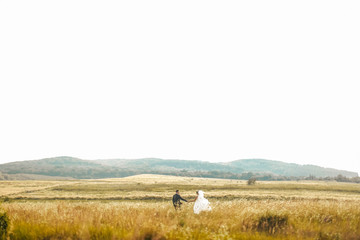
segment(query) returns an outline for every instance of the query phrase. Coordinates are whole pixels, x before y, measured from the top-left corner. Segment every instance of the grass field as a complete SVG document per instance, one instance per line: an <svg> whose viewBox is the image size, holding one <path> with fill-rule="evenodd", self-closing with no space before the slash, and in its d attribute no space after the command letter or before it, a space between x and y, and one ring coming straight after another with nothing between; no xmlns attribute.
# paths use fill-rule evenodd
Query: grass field
<svg viewBox="0 0 360 240"><path fill-rule="evenodd" d="M217 179L208 179L150 175L142 175L118 179L49 181L0 181L0 189L1 207L11 219L7 238L12 239L360 239L360 184L303 181L297 182L258 182L253 186L248 186L245 181ZM175 211L171 204L171 198L177 188L184 199L194 199L196 190L202 189L211 203L213 211L195 215L192 211L193 203L184 203L181 211Z"/></svg>

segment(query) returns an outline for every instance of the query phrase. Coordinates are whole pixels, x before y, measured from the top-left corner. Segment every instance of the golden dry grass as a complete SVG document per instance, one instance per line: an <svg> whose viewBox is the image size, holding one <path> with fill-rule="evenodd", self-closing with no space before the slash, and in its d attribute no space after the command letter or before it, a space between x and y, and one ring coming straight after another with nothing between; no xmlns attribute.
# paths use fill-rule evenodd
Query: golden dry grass
<svg viewBox="0 0 360 240"><path fill-rule="evenodd" d="M34 181L0 182L5 188L1 189L2 199L6 201L1 204L11 219L11 225L8 238L13 239L360 239L360 185L331 182L260 182L253 186L247 186L245 181L213 179L190 178L149 175L142 175L120 179L61 181ZM182 211L175 211L171 204L171 196L176 188L180 189L183 197L190 199L195 197L194 191L198 189L204 190L213 207L213 211L194 215L192 211L193 203L184 203Z"/></svg>

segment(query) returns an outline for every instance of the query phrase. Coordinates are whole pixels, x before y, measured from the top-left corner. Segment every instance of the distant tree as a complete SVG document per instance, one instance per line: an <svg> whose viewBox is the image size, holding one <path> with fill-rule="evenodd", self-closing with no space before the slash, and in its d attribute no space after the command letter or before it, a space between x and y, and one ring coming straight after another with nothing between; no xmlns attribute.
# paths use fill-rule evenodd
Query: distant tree
<svg viewBox="0 0 360 240"><path fill-rule="evenodd" d="M306 179L307 180L316 180L316 177L314 175L310 174Z"/></svg>
<svg viewBox="0 0 360 240"><path fill-rule="evenodd" d="M335 176L335 180L339 182L347 182L350 180L346 178L347 177L340 174L336 177Z"/></svg>
<svg viewBox="0 0 360 240"><path fill-rule="evenodd" d="M248 179L247 184L250 185L255 185L256 181L256 178L254 177L252 177Z"/></svg>

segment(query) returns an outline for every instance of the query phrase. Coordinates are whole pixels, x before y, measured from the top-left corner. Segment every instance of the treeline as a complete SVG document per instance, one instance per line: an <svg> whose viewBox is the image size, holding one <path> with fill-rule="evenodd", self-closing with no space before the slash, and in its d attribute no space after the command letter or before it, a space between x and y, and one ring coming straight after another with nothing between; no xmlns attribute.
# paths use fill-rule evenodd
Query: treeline
<svg viewBox="0 0 360 240"><path fill-rule="evenodd" d="M312 175L309 176L304 178L304 180L311 180L326 181L330 181L345 182L360 183L360 177L351 177L351 178L344 176L340 174L338 176L334 177L316 177Z"/></svg>
<svg viewBox="0 0 360 240"><path fill-rule="evenodd" d="M29 171L32 169L28 169L27 174L10 174L0 173L0 180L26 180L65 179L69 178L76 179L90 179L113 178L118 178L142 174L156 174L177 176L190 177L217 178L227 179L248 180L254 178L260 181L293 181L306 180L329 181L360 183L360 177L351 177L351 178L341 175L341 174L335 177L318 177L311 175L304 177L284 176L267 173L255 173L251 172L239 173L234 173L222 171L189 171L184 169L179 171L140 170L134 171L123 169L120 171L115 168L106 167L106 169L102 168L98 169L67 169L67 171L54 171L53 169L47 172L45 171Z"/></svg>
<svg viewBox="0 0 360 240"><path fill-rule="evenodd" d="M328 181L349 182L356 183L360 183L360 177L355 177L349 178L342 175L339 175L335 177L316 177L311 175L307 177L296 177L290 176L292 177L285 176L275 175L267 173L257 173L249 172L238 174L229 172L215 171L210 171L206 172L202 171L189 171L184 170L176 172L166 172L150 171L146 173L153 174L158 174L171 175L189 177L219 178L228 179L248 180L254 178L261 181L290 181L309 180Z"/></svg>
<svg viewBox="0 0 360 240"><path fill-rule="evenodd" d="M262 181L294 181L305 180L330 181L345 182L360 183L360 177L354 177L350 178L342 175L339 175L335 177L316 177L311 175L307 177L294 177L282 176L265 173L258 173L248 172L239 174L227 172L217 171L211 171L207 172L199 171L189 171L183 170L178 172L162 172L160 173L156 171L149 171L148 173L153 174L176 175L174 176L194 177L215 178L232 179L245 180L254 179Z"/></svg>

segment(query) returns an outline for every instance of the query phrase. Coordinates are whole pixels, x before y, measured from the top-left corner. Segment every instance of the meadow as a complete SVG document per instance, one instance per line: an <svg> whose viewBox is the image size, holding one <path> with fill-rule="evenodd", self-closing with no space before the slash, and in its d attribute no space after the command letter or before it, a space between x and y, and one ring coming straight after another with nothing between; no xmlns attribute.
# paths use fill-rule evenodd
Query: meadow
<svg viewBox="0 0 360 240"><path fill-rule="evenodd" d="M246 181L234 180L194 178L153 175L140 175L131 177L115 179L47 181L0 181L1 212L5 212L9 219L9 225L6 238L11 239L360 239L360 184L310 181L276 182L258 182L254 185L248 186ZM179 189L183 198L190 200L195 199L195 191L201 189L211 203L213 210L196 215L192 212L193 203L184 203L180 211L175 211L171 202L175 189Z"/></svg>

